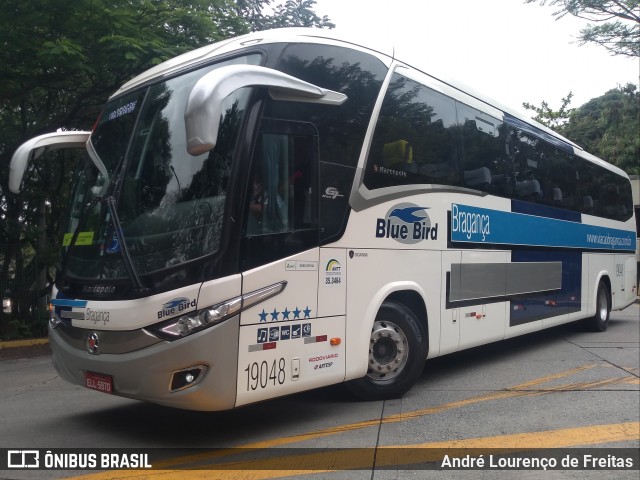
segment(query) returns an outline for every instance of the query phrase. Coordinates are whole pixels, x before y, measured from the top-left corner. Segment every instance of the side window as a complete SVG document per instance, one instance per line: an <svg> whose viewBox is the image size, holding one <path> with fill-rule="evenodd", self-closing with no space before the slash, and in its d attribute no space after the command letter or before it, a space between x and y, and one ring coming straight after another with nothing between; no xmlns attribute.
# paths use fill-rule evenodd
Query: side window
<svg viewBox="0 0 640 480"><path fill-rule="evenodd" d="M509 149L513 172L514 186L514 193L513 197L519 199L531 202L541 203L544 195L543 192L546 186L544 183L546 179L546 158L544 154L542 146L545 143L541 139L522 130L514 128L511 133L509 141Z"/></svg>
<svg viewBox="0 0 640 480"><path fill-rule="evenodd" d="M598 174L595 165L588 162L578 160L577 178L578 182L577 197L577 209L582 213L593 215L599 215L600 205L599 199L595 195L600 190L600 184Z"/></svg>
<svg viewBox="0 0 640 480"><path fill-rule="evenodd" d="M633 206L632 194L630 182L624 177L618 175L607 169L584 160L576 155L577 173L578 181L577 208L580 212L601 217L624 221L631 218Z"/></svg>
<svg viewBox="0 0 640 480"><path fill-rule="evenodd" d="M287 45L277 64L277 69L318 86L340 92L347 96L345 103L339 107L326 105L296 102L269 102L265 116L302 121L312 121L318 130L320 138L319 148L321 161L356 168L375 102L388 69L380 60L368 54L347 48L324 45L302 44Z"/></svg>
<svg viewBox="0 0 640 480"><path fill-rule="evenodd" d="M461 180L457 151L457 128L455 106L455 100L396 73L393 77L384 100L373 138L364 178L364 182L368 189L373 189L411 184L428 184L461 185Z"/></svg>
<svg viewBox="0 0 640 480"><path fill-rule="evenodd" d="M618 177L616 182L619 196L618 200L619 202L618 216L616 218L623 221L630 219L633 213L634 207L633 196L631 184L628 180L622 177Z"/></svg>
<svg viewBox="0 0 640 480"><path fill-rule="evenodd" d="M297 122L264 118L261 124L253 154L243 236L245 267L260 265L318 245L318 181L317 132L313 124L306 122Z"/></svg>
<svg viewBox="0 0 640 480"><path fill-rule="evenodd" d="M320 243L325 244L340 238L345 229L350 212L348 200L360 154L376 100L388 69L380 60L369 54L353 49L327 45L301 44L291 44L286 46L276 65L277 69L313 84L344 93L348 99L340 106L295 102L267 102L264 115L274 118L283 118L304 122L312 122L318 133L317 147L319 158L319 187Z"/></svg>
<svg viewBox="0 0 640 480"><path fill-rule="evenodd" d="M545 170L541 174L543 189L543 195L542 200L546 205L576 211L578 208L576 192L577 175L573 156L549 144L543 144L543 154L545 161Z"/></svg>
<svg viewBox="0 0 640 480"><path fill-rule="evenodd" d="M501 196L510 196L513 191L511 165L508 155L507 143L509 128L503 122L465 104L457 103L458 120L460 124L462 151L462 162L464 186L470 188Z"/></svg>
<svg viewBox="0 0 640 480"><path fill-rule="evenodd" d="M629 182L612 172L603 168L599 168L601 171L600 175L601 187L599 202L599 208L596 214L608 218L618 220L627 220L631 215L631 210L632 202Z"/></svg>

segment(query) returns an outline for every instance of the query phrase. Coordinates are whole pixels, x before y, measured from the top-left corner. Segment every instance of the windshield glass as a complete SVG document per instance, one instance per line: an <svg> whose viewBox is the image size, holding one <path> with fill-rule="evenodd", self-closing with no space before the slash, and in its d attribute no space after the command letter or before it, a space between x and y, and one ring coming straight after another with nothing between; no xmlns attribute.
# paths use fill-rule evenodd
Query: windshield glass
<svg viewBox="0 0 640 480"><path fill-rule="evenodd" d="M139 276L155 272L216 252L219 246L228 181L237 135L247 106L250 90L241 88L225 99L217 144L211 152L195 157L187 154L184 119L185 105L190 91L198 79L215 68L234 63L259 63L259 54L234 59L185 74L119 98L106 106L91 137L90 155L99 157L107 171L101 173L88 157L80 171L73 196L69 228L62 245L69 246L64 275L78 279L129 279L116 229L117 223L111 217L105 199L111 197L115 198L117 215L133 268Z"/></svg>

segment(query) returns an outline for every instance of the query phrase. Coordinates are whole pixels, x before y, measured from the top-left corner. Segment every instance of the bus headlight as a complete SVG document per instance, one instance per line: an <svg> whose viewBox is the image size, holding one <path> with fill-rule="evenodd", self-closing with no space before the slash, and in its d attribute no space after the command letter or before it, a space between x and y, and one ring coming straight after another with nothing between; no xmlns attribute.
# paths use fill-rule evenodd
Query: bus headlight
<svg viewBox="0 0 640 480"><path fill-rule="evenodd" d="M164 339L171 340L182 338L189 335L220 323L238 314L242 307L242 297L237 297L228 301L169 320L152 326L148 328L152 333Z"/></svg>
<svg viewBox="0 0 640 480"><path fill-rule="evenodd" d="M156 336L170 341L182 338L220 323L238 314L243 310L251 307L281 293L286 288L287 282L281 281L263 288L253 291L218 304L170 319L146 328L150 332Z"/></svg>

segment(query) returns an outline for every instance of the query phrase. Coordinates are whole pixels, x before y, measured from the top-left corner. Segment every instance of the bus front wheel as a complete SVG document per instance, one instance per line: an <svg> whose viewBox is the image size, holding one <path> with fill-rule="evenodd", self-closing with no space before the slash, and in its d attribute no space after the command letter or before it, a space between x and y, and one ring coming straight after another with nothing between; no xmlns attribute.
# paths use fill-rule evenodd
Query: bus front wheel
<svg viewBox="0 0 640 480"><path fill-rule="evenodd" d="M590 330L598 332L602 332L606 331L609 323L610 309L611 311L609 289L603 281L599 282L596 298L596 310L595 315L587 320L587 325Z"/></svg>
<svg viewBox="0 0 640 480"><path fill-rule="evenodd" d="M427 352L426 339L413 312L403 305L393 302L384 302L381 307L374 321L369 341L368 367L367 374L362 378L346 383L350 391L363 400L381 400L400 397L410 389L422 373Z"/></svg>

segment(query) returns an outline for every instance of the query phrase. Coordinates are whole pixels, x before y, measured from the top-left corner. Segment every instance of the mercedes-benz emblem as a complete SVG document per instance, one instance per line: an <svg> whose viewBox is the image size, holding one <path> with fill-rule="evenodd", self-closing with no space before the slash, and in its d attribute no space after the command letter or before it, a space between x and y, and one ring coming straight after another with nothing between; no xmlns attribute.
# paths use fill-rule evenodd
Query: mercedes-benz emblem
<svg viewBox="0 0 640 480"><path fill-rule="evenodd" d="M87 349L90 354L98 354L100 345L99 338L98 334L96 332L92 332L88 337L87 340Z"/></svg>

